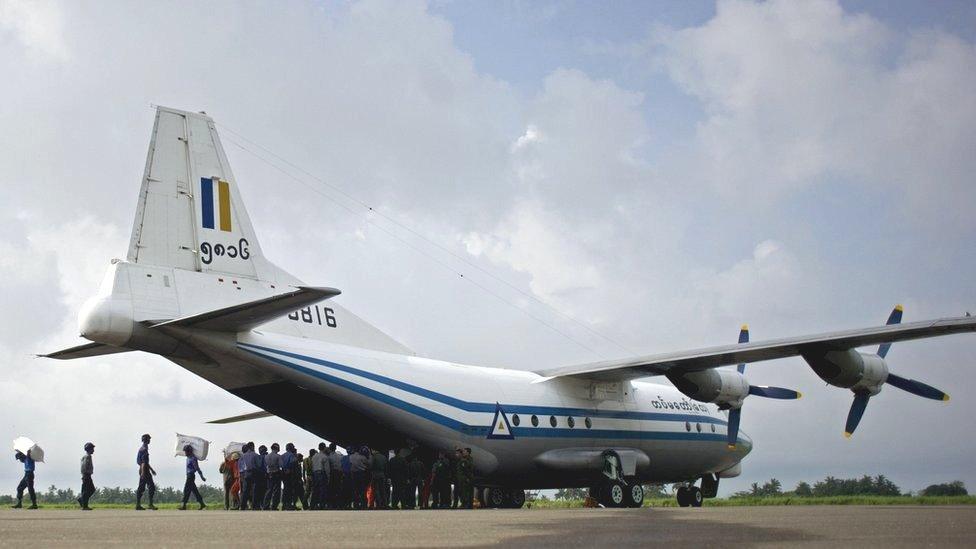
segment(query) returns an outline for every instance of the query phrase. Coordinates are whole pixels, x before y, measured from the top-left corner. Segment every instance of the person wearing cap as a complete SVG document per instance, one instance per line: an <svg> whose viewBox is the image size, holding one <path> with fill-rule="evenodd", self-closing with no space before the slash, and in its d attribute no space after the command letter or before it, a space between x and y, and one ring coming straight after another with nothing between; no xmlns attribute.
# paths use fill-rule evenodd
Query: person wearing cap
<svg viewBox="0 0 976 549"><path fill-rule="evenodd" d="M93 464L92 455L94 452L95 446L91 441L84 445L85 454L81 458L80 472L82 476L82 485L78 502L82 510L92 510L89 506L89 501L91 497L95 492L95 487L92 479L93 473Z"/></svg>
<svg viewBox="0 0 976 549"><path fill-rule="evenodd" d="M156 475L156 471L150 466L148 447L151 441L151 437L148 433L141 436L142 445L137 454L137 463L139 470L139 482L136 494L136 510L143 510L147 509L141 506L142 495L148 491L148 509L153 510L158 510L154 505L154 499L156 488L153 477Z"/></svg>
<svg viewBox="0 0 976 549"><path fill-rule="evenodd" d="M182 448L186 457L186 481L184 486L182 504L179 508L181 510L186 510L187 503L191 494L193 494L198 502L200 511L206 507L206 506L200 493L195 483L196 474L200 475L201 481L207 482L201 470L192 445L188 444Z"/></svg>
<svg viewBox="0 0 976 549"><path fill-rule="evenodd" d="M22 508L23 493L26 488L32 503L28 509L37 509L34 485L35 463L31 456L30 450L25 454L17 450L15 454L15 459L22 462L24 466L24 475L17 488L17 503L12 507L17 509Z"/></svg>

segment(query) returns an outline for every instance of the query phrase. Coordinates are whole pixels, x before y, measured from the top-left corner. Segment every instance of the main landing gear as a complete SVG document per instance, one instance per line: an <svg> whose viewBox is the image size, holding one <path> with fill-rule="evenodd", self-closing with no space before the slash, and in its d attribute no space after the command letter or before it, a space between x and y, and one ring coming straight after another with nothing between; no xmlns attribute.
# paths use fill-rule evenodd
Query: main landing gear
<svg viewBox="0 0 976 549"><path fill-rule="evenodd" d="M616 452L608 451L604 453L604 467L603 474L598 484L590 489L591 497L605 507L629 507L633 508L642 507L644 500L644 491L640 483L634 478L625 478L621 476L622 470L620 459Z"/></svg>

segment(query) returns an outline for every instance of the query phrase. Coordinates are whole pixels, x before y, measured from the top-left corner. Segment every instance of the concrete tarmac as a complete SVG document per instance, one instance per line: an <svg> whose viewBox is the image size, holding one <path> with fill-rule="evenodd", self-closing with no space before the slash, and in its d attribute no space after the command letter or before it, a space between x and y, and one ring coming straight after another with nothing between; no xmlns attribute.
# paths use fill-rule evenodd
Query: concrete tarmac
<svg viewBox="0 0 976 549"><path fill-rule="evenodd" d="M539 547L646 546L697 546L734 547L799 545L827 547L850 546L867 547L976 546L976 506L770 506L752 507L609 509L545 509L452 511L288 512L165 511L101 510L90 512L59 510L0 510L0 546L43 547L56 545L83 546L133 545L182 547L223 545L316 547L328 544L343 547L519 546Z"/></svg>

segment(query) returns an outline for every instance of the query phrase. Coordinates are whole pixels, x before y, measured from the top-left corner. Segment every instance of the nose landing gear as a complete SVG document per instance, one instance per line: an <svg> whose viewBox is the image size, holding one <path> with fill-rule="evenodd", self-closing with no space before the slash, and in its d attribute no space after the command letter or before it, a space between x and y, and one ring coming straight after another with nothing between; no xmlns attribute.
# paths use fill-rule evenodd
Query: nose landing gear
<svg viewBox="0 0 976 549"><path fill-rule="evenodd" d="M677 503L681 507L701 507L703 503L703 495L701 489L690 483L689 485L683 485L678 487L676 494Z"/></svg>

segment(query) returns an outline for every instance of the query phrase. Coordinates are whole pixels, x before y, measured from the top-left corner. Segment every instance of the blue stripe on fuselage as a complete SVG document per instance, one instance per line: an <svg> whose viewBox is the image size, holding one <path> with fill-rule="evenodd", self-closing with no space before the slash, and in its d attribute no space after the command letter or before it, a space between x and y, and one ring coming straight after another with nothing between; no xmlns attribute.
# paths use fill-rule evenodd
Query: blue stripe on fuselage
<svg viewBox="0 0 976 549"><path fill-rule="evenodd" d="M245 343L237 343L242 350L264 359L350 390L468 435L486 436L490 428L486 426L473 426L383 393L331 375L285 360L256 352L248 347L301 360L307 361L363 377L467 411L484 413L483 403L471 403L375 374L328 361ZM512 429L515 436L532 437L646 439L725 441L724 435L708 433L635 431L631 430L551 428L545 427L521 427ZM634 419L707 422L725 424L720 420L706 416L633 412L605 412L581 409L514 405L502 405L507 413L524 413L572 415ZM486 411L493 412L496 405L488 405L492 408Z"/></svg>

